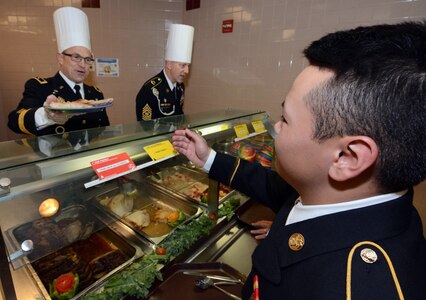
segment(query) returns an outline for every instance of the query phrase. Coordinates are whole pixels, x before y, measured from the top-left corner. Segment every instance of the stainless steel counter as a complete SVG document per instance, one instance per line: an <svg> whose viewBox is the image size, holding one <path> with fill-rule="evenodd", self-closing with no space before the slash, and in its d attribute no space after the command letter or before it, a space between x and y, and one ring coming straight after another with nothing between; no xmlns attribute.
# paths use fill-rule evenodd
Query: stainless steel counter
<svg viewBox="0 0 426 300"><path fill-rule="evenodd" d="M245 275L248 275L251 269L251 256L254 250L257 246L259 242L250 234L249 230L246 226L239 224L238 220L234 218L224 227L222 231L212 238L199 253L194 253L194 256L188 259L187 262L213 262L211 261L221 262L229 265Z"/></svg>

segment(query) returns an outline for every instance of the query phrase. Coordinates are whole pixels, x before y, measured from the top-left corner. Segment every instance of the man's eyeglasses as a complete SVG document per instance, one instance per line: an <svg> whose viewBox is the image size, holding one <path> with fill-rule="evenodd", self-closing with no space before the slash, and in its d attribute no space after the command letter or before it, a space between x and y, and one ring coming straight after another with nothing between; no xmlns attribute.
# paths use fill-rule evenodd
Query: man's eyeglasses
<svg viewBox="0 0 426 300"><path fill-rule="evenodd" d="M75 53L71 54L66 53L62 53L63 55L68 56L70 57L72 61L77 62L82 62L80 61L84 60L86 64L91 65L94 63L94 59L91 57L83 57L78 54Z"/></svg>

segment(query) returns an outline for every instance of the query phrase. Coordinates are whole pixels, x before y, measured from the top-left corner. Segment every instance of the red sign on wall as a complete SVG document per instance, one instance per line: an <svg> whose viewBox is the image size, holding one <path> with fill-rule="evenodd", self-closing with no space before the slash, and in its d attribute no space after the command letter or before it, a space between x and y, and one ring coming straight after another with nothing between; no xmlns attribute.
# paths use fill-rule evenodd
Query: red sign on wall
<svg viewBox="0 0 426 300"><path fill-rule="evenodd" d="M229 20L224 20L222 24L222 33L229 33L233 32L233 19Z"/></svg>

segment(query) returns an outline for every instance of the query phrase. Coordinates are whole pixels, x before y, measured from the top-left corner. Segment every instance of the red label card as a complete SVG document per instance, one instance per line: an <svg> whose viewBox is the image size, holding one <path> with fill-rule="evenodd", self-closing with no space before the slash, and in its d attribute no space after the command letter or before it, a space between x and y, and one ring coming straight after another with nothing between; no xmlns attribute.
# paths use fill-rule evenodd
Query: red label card
<svg viewBox="0 0 426 300"><path fill-rule="evenodd" d="M91 162L92 167L98 176L101 180L105 178L123 173L135 168L136 166L127 153L121 153L116 155L94 161Z"/></svg>

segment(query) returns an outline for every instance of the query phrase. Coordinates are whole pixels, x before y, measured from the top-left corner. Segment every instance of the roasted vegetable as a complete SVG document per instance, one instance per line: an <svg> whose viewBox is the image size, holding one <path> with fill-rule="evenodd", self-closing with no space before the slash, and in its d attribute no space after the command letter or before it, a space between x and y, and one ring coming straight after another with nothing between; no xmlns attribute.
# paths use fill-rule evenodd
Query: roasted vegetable
<svg viewBox="0 0 426 300"><path fill-rule="evenodd" d="M180 210L179 210L171 213L168 217L168 225L172 227L176 227L184 221L186 220L186 215Z"/></svg>
<svg viewBox="0 0 426 300"><path fill-rule="evenodd" d="M49 291L50 297L54 300L64 300L71 299L76 293L78 288L79 282L79 277L77 273L73 274L74 273L66 273L61 275L52 282L49 286Z"/></svg>

